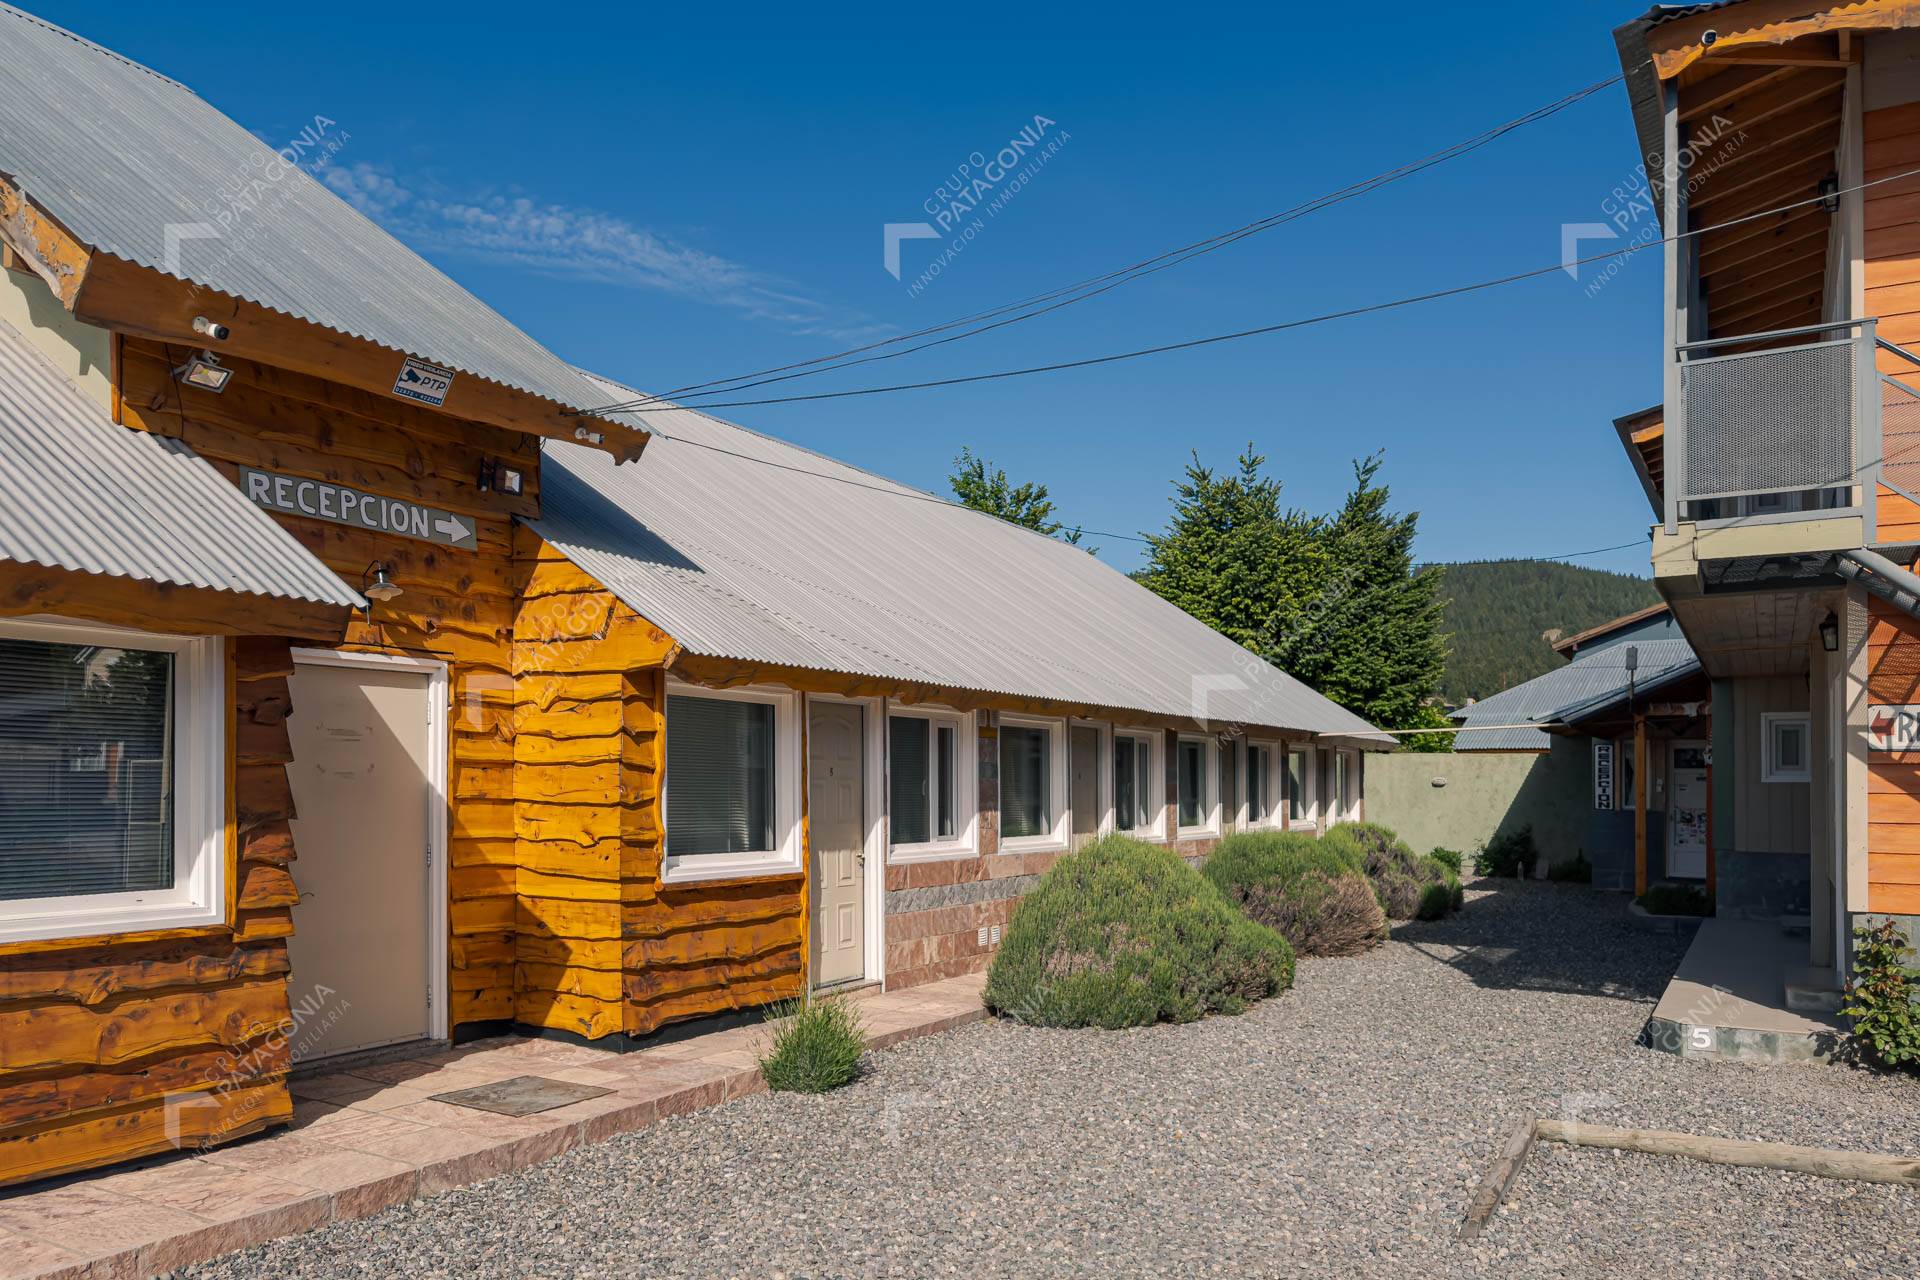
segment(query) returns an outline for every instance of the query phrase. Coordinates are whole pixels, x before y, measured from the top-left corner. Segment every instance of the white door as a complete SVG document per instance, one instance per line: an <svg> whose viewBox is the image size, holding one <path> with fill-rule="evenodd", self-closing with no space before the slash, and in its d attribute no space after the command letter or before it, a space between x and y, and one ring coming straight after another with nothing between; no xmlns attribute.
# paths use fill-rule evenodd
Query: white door
<svg viewBox="0 0 1920 1280"><path fill-rule="evenodd" d="M864 865L865 861L864 712L859 705L813 701L809 715L808 829L811 847L813 970L816 987L858 980L864 976Z"/></svg>
<svg viewBox="0 0 1920 1280"><path fill-rule="evenodd" d="M290 946L290 995L299 1023L292 1042L294 1059L303 1061L430 1037L432 967L441 961L430 909L430 797L438 792L431 735L439 721L432 704L433 673L415 668L297 659L291 683L292 711L288 723L294 758L289 774L296 807L294 876L300 894Z"/></svg>
<svg viewBox="0 0 1920 1280"><path fill-rule="evenodd" d="M1706 748L1704 743L1675 741L1671 746L1668 806L1667 874L1672 877L1704 879L1706 874L1708 829L1707 811L1710 801L1707 778Z"/></svg>

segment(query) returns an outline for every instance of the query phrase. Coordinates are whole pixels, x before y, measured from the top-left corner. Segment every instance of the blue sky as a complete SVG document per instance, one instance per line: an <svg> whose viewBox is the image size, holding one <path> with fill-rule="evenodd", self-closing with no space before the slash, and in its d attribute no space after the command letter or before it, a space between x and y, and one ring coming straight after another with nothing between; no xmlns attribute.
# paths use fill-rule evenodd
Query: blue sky
<svg viewBox="0 0 1920 1280"><path fill-rule="evenodd" d="M266 140L292 139L318 113L347 134L332 180L403 239L565 358L641 387L661 390L829 353L862 338L922 328L1109 270L1244 223L1423 155L1618 71L1608 29L1635 11L1630 2L1159 10L1130 21L1114 8L613 6L566 18L522 5L204 5L189 19L163 7L27 0L34 11L180 79ZM1069 520L1121 534L1159 527L1188 453L1225 467L1252 440L1298 505L1322 510L1340 501L1354 457L1382 449L1397 505L1422 512L1420 556L1438 560L1567 553L1643 536L1650 516L1609 422L1658 400L1658 252L1645 252L1603 282L1561 274L1455 300L1126 364L952 389L723 411L724 416L941 493L952 456L967 444L1021 478L1046 481ZM1617 86L1470 156L1043 318L927 352L760 393L911 381L1064 360L1286 320L1556 263L1564 223L1607 222L1638 166L1624 88ZM905 241L901 282L882 269L882 224L927 220L925 204L975 152L991 155L1040 115L1059 148L921 291L908 290L943 242ZM1647 553L1636 547L1579 563L1644 574ZM1110 564L1134 567L1138 544L1093 535Z"/></svg>

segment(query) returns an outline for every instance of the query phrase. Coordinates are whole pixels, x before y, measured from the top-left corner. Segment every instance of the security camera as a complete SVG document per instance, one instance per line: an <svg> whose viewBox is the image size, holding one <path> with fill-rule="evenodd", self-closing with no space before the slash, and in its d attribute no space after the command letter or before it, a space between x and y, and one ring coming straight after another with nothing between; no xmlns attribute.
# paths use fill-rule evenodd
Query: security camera
<svg viewBox="0 0 1920 1280"><path fill-rule="evenodd" d="M1716 43L1719 37L1716 31L1710 29L1703 32L1700 38L1700 43L1703 48L1710 47Z"/></svg>
<svg viewBox="0 0 1920 1280"><path fill-rule="evenodd" d="M224 341L231 335L228 326L210 320L203 316L196 316L192 323L192 328L195 333L209 338L215 341Z"/></svg>

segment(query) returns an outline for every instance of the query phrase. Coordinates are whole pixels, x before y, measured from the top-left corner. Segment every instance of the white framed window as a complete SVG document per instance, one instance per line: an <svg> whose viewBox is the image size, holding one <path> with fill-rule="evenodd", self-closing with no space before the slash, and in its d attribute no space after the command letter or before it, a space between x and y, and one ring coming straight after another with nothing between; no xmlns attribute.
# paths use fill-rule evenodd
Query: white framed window
<svg viewBox="0 0 1920 1280"><path fill-rule="evenodd" d="M1764 751L1763 780L1768 783L1805 783L1811 781L1811 720L1808 712L1775 712L1762 714Z"/></svg>
<svg viewBox="0 0 1920 1280"><path fill-rule="evenodd" d="M1356 821L1360 815L1358 753L1346 750L1333 752L1334 775L1332 797L1337 821Z"/></svg>
<svg viewBox="0 0 1920 1280"><path fill-rule="evenodd" d="M1177 831L1181 838L1218 834L1220 828L1220 789L1219 744L1213 738L1181 735L1176 743Z"/></svg>
<svg viewBox="0 0 1920 1280"><path fill-rule="evenodd" d="M218 925L226 921L227 873L226 825L227 699L223 641L216 637L180 637L49 618L0 621L0 943Z"/></svg>
<svg viewBox="0 0 1920 1280"><path fill-rule="evenodd" d="M1064 720L1001 714L999 733L1000 848L1007 852L1040 851L1067 847L1067 755Z"/></svg>
<svg viewBox="0 0 1920 1280"><path fill-rule="evenodd" d="M977 749L973 714L943 708L895 705L888 712L888 778L890 861L967 856L976 848L977 814Z"/></svg>
<svg viewBox="0 0 1920 1280"><path fill-rule="evenodd" d="M1319 814L1313 752L1310 748L1292 747L1286 751L1285 801L1287 826L1297 828L1311 828L1317 825Z"/></svg>
<svg viewBox="0 0 1920 1280"><path fill-rule="evenodd" d="M1242 751L1243 768L1241 813L1240 824L1250 828L1267 828L1285 825L1288 821L1286 801L1286 753L1284 747L1277 743L1247 740Z"/></svg>
<svg viewBox="0 0 1920 1280"><path fill-rule="evenodd" d="M1159 732L1114 730L1113 742L1115 829L1140 839L1158 842L1165 840L1165 769L1163 757L1165 735Z"/></svg>
<svg viewBox="0 0 1920 1280"><path fill-rule="evenodd" d="M789 690L761 686L722 690L669 682L665 720L666 770L663 811L667 845L663 877L668 882L742 877L796 871L801 867L799 804L800 752L799 695Z"/></svg>

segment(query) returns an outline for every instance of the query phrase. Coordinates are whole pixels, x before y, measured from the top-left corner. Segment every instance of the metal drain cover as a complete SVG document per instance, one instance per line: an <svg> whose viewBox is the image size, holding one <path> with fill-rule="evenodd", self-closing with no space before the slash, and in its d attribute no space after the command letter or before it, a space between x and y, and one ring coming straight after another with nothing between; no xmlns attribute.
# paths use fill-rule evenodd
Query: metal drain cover
<svg viewBox="0 0 1920 1280"><path fill-rule="evenodd" d="M609 1094L611 1089L526 1075L476 1087L433 1095L432 1100L508 1116L524 1117Z"/></svg>

